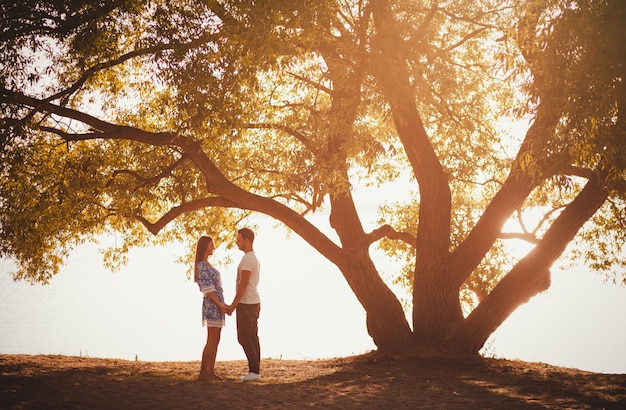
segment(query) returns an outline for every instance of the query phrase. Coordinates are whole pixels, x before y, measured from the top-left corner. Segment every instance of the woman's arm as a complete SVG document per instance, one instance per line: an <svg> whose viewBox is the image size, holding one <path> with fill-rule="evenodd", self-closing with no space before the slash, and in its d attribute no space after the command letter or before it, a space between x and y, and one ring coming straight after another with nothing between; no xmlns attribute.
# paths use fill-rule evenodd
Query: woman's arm
<svg viewBox="0 0 626 410"><path fill-rule="evenodd" d="M206 292L203 294L207 297L214 303L224 312L226 312L227 308L229 307L222 302L221 302L214 291L210 291L212 292Z"/></svg>

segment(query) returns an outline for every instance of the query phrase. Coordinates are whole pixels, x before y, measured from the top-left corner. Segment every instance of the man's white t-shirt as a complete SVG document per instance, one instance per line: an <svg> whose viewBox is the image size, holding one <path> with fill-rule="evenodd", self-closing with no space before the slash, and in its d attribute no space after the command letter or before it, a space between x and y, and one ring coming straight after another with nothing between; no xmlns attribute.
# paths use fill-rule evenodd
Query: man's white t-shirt
<svg viewBox="0 0 626 410"><path fill-rule="evenodd" d="M237 272L237 288L239 285L242 271L250 271L251 273L248 285L242 297L239 301L239 303L250 304L255 304L260 303L260 297L257 288L259 280L260 268L260 264L253 250L244 254L238 267Z"/></svg>

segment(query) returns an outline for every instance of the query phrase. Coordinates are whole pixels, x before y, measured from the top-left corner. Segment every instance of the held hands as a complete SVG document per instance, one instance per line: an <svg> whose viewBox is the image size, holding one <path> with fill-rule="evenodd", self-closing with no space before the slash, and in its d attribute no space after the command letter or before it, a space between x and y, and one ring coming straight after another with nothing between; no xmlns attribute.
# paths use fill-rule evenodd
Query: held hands
<svg viewBox="0 0 626 410"><path fill-rule="evenodd" d="M235 306L223 304L223 303L219 305L220 310L224 313L230 316L233 312L235 310Z"/></svg>

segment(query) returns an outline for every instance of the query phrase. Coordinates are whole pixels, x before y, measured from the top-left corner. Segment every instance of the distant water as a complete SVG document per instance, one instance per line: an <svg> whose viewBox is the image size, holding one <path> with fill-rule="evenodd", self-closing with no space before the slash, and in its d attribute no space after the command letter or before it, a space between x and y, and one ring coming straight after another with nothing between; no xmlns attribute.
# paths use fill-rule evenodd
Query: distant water
<svg viewBox="0 0 626 410"><path fill-rule="evenodd" d="M200 321L201 296L196 284L185 278L186 268L173 262L182 250L174 246L132 251L129 265L116 274L101 268L101 258L95 245L85 245L77 249L59 275L47 286L13 282L9 274L12 264L0 260L0 353L50 354L162 361L198 361L207 335ZM375 349L365 327L365 313L335 267L324 260L298 238L271 240L262 237L255 248L261 259L262 266L260 290L262 299L260 334L263 357L291 359L312 359L360 354ZM583 271L561 272L555 270L551 289L522 306L497 330L485 347L486 354L497 357L541 362L599 372L626 373L626 325L622 317L626 309L626 288L604 285L598 276ZM234 317L228 317L218 352L218 360L237 360L246 358L236 340ZM234 296L235 263L220 268L227 302ZM230 255L235 261L239 260L240 252L235 250ZM225 252L219 246L216 253Z"/></svg>
<svg viewBox="0 0 626 410"><path fill-rule="evenodd" d="M164 265L160 254L155 252L152 260L146 259L140 264L134 263L123 271L115 274L100 268L100 257L93 247L82 247L71 259L67 267L46 286L11 282L6 261L0 267L0 353L60 354L133 359L137 356L149 360L187 360L196 357L202 335L198 331L196 312L199 292L194 292L193 283L186 281L182 268L177 271L158 268Z"/></svg>
<svg viewBox="0 0 626 410"><path fill-rule="evenodd" d="M137 250L132 253L129 265L119 272L112 273L101 267L101 258L95 245L85 245L78 249L61 272L46 286L14 282L8 273L13 269L11 263L0 260L0 353L53 354L161 361L198 360L206 339L206 329L201 326L200 309L202 297L196 284L185 276L186 268L173 262L176 256L176 247ZM262 260L261 286L262 308L259 326L263 357L302 359L343 356L367 352L375 347L367 334L363 310L348 289L342 278L322 265L324 271L306 272L296 259L288 262L294 269L278 276L275 265L285 265L285 260ZM227 318L218 353L218 360L236 360L246 358L237 342L235 321L233 316ZM236 265L220 268L227 302L234 296ZM238 261L240 251L233 251L233 259Z"/></svg>

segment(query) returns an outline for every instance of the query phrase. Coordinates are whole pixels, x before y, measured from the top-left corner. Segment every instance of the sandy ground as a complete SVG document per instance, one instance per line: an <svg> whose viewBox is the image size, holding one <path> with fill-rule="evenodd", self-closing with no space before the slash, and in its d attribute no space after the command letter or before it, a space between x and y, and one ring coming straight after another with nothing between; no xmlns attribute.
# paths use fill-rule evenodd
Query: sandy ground
<svg viewBox="0 0 626 410"><path fill-rule="evenodd" d="M60 356L0 355L0 409L118 409L291 409L314 408L343 409L514 409L519 408L542 409L626 409L626 375L601 374L534 363L493 359L475 359L469 360L388 356L373 352L364 356L307 361L268 359L262 361L262 381L251 383L240 382L247 369L244 361L217 362L217 373L227 380L219 383L196 381L200 362L144 362Z"/></svg>

